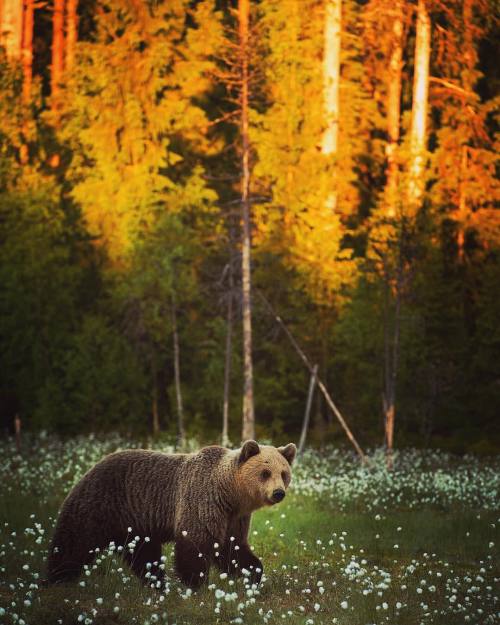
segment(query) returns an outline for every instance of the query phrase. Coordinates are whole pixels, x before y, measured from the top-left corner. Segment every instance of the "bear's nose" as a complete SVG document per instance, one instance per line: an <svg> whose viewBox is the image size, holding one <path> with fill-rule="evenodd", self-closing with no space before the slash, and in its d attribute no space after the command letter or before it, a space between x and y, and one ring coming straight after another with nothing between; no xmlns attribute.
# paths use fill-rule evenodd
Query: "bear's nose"
<svg viewBox="0 0 500 625"><path fill-rule="evenodd" d="M272 497L273 501L278 502L280 502L285 496L285 491L282 489L277 489L273 491Z"/></svg>

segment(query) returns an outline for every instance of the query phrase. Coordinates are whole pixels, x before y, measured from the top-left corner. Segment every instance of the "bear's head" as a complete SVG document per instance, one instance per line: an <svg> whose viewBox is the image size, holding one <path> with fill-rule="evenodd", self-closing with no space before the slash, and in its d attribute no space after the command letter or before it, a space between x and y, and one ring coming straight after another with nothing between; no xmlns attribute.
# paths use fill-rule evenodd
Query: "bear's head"
<svg viewBox="0 0 500 625"><path fill-rule="evenodd" d="M238 454L237 483L242 507L252 510L268 505L272 505L279 502L284 498L291 479L291 467L297 451L295 444L291 443L285 446L277 448L273 446L260 445L252 439L244 443Z"/></svg>

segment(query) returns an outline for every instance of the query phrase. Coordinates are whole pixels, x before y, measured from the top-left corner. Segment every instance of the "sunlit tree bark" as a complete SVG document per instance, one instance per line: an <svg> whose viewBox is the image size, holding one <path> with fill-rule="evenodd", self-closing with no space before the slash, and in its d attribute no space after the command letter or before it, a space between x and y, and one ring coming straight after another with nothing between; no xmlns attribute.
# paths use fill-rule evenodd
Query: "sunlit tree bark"
<svg viewBox="0 0 500 625"><path fill-rule="evenodd" d="M23 28L22 51L23 79L23 100L25 104L29 102L31 98L32 80L33 54L33 38L34 16L34 0L24 0Z"/></svg>
<svg viewBox="0 0 500 625"><path fill-rule="evenodd" d="M387 122L388 142L386 150L387 157L386 212L387 216L391 218L395 217L395 207L397 199L398 181L398 164L397 153L400 135L401 92L402 84L403 49L403 0L396 0L393 9L391 48L389 63L387 94Z"/></svg>
<svg viewBox="0 0 500 625"><path fill-rule="evenodd" d="M239 36L241 75L241 91L240 95L242 155L241 167L242 179L241 197L243 231L242 250L242 292L244 372L243 415L242 440L253 439L255 435L254 395L253 382L252 339L251 278L251 228L249 194L250 172L249 158L250 154L249 127L249 0L239 0L238 14L239 24Z"/></svg>
<svg viewBox="0 0 500 625"><path fill-rule="evenodd" d="M0 3L0 43L5 49L7 58L11 60L19 60L21 56L22 46L23 22L23 0L2 0Z"/></svg>
<svg viewBox="0 0 500 625"><path fill-rule="evenodd" d="M323 77L323 84L325 119L325 127L322 139L322 153L331 159L335 159L338 147L339 113L340 56L341 41L342 0L327 0L325 9L324 34ZM327 200L328 207L335 211L337 204L337 183L335 178L332 182L332 187Z"/></svg>
<svg viewBox="0 0 500 625"><path fill-rule="evenodd" d="M67 0L66 13L66 45L65 68L67 72L71 72L74 66L75 45L77 41L78 25L78 15L77 17L78 0Z"/></svg>
<svg viewBox="0 0 500 625"><path fill-rule="evenodd" d="M431 45L431 24L425 0L419 0L417 10L416 38L415 45L415 68L414 72L412 110L409 177L409 204L411 213L419 209L424 189L424 164L426 145L426 125L428 110L429 68Z"/></svg>
<svg viewBox="0 0 500 625"><path fill-rule="evenodd" d="M65 0L54 0L53 11L52 65L51 68L51 90L53 110L57 111L59 100L61 83L64 66L64 18Z"/></svg>
<svg viewBox="0 0 500 625"><path fill-rule="evenodd" d="M34 0L24 0L23 22L22 45L22 61L23 75L22 98L25 108L23 124L23 133L25 141L20 148L20 160L23 164L27 163L29 155L26 141L30 133L30 116L28 112L28 107L31 100L33 64L33 38L34 16Z"/></svg>

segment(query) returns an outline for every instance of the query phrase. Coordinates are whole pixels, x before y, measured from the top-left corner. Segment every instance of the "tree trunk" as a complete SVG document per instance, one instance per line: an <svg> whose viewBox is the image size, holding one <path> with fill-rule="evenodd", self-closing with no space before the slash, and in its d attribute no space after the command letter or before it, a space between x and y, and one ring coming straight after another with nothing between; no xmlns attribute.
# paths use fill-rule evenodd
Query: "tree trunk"
<svg viewBox="0 0 500 625"><path fill-rule="evenodd" d="M231 368L232 346L233 318L233 297L234 281L232 263L232 250L230 250L229 271L229 288L227 308L227 322L225 354L224 385L223 408L222 446L229 446L229 437L228 433L229 427L229 410L230 390ZM232 240L229 244L232 245Z"/></svg>
<svg viewBox="0 0 500 625"><path fill-rule="evenodd" d="M389 302L390 294L389 281L387 281L385 304L384 351L384 384L383 403L386 455L386 461L388 469L392 470L393 464L394 431L395 421L395 406L396 388L399 359L400 309L401 311L401 276L398 276L398 283L396 287L396 296L392 334L392 340L390 334L390 325Z"/></svg>
<svg viewBox="0 0 500 625"><path fill-rule="evenodd" d="M466 180L467 174L468 154L467 145L461 145L460 172L458 208L457 222L458 226L457 233L457 237L458 257L460 262L463 262L464 258L465 234L467 215L468 214L466 192L467 187Z"/></svg>
<svg viewBox="0 0 500 625"><path fill-rule="evenodd" d="M74 68L75 46L77 41L78 27L78 17L77 12L78 4L78 0L67 0L66 15L66 48L65 69L69 74Z"/></svg>
<svg viewBox="0 0 500 625"><path fill-rule="evenodd" d="M22 164L27 164L29 155L27 142L30 134L30 121L31 115L28 108L31 101L33 60L33 39L34 17L34 0L24 0L23 26L22 43L22 60L23 76L22 99L25 109L23 113L24 118L23 123L23 131L24 141L20 148L20 160Z"/></svg>
<svg viewBox="0 0 500 625"><path fill-rule="evenodd" d="M403 54L403 0L396 0L394 8L394 17L392 27L392 47L389 60L388 82L387 89L387 119L388 143L386 148L387 164L386 205L386 216L393 219L396 214L396 208L398 193L398 164L397 153L400 135L400 117L401 101Z"/></svg>
<svg viewBox="0 0 500 625"><path fill-rule="evenodd" d="M62 82L62 77L64 66L64 16L65 0L54 0L53 13L53 28L52 51L51 82L52 110L57 112L60 98L60 86Z"/></svg>
<svg viewBox="0 0 500 625"><path fill-rule="evenodd" d="M22 447L21 446L21 428L22 424L21 419L19 415L16 415L15 418L14 423L15 427L15 431L16 449L18 454L21 454Z"/></svg>
<svg viewBox="0 0 500 625"><path fill-rule="evenodd" d="M254 439L255 435L255 424L253 378L252 345L251 272L251 237L249 192L250 170L249 158L250 154L249 131L249 65L248 61L249 51L248 47L249 37L249 0L239 0L239 27L241 78L241 105L242 171L242 218L243 230L242 253L242 304L243 326L244 380L242 440Z"/></svg>
<svg viewBox="0 0 500 625"><path fill-rule="evenodd" d="M341 36L342 0L327 0L325 9L324 28L323 84L325 125L322 140L322 154L333 160L337 157L338 143L339 117L339 95ZM332 190L328 193L327 205L333 212L337 205L337 183L335 175L332 182Z"/></svg>
<svg viewBox="0 0 500 625"><path fill-rule="evenodd" d="M310 381L308 392L306 407L300 439L298 447L298 455L302 455L305 445L306 438L309 425L312 402L316 380L318 368L318 364L315 364L312 371Z"/></svg>
<svg viewBox="0 0 500 625"><path fill-rule="evenodd" d="M5 48L7 59L17 61L21 58L22 50L23 16L23 0L2 0L0 3L0 43Z"/></svg>
<svg viewBox="0 0 500 625"><path fill-rule="evenodd" d="M153 365L153 375L152 404L152 429L154 435L158 435L160 431L159 417L158 406L158 384L156 366Z"/></svg>
<svg viewBox="0 0 500 625"><path fill-rule="evenodd" d="M426 145L426 125L428 110L429 68L431 44L431 24L425 0L418 0L415 51L415 65L413 85L412 115L410 145L409 198L409 204L412 215L418 210L421 204L424 187L424 164Z"/></svg>
<svg viewBox="0 0 500 625"><path fill-rule="evenodd" d="M23 83L23 103L28 105L31 99L32 81L33 53L33 38L34 16L34 0L24 0L23 30L22 49Z"/></svg>
<svg viewBox="0 0 500 625"><path fill-rule="evenodd" d="M177 432L177 446L182 449L185 445L185 437L184 420L182 396L180 377L180 355L176 311L176 305L173 299L171 308L172 318L173 348L174 348L174 370L177 410L178 423Z"/></svg>

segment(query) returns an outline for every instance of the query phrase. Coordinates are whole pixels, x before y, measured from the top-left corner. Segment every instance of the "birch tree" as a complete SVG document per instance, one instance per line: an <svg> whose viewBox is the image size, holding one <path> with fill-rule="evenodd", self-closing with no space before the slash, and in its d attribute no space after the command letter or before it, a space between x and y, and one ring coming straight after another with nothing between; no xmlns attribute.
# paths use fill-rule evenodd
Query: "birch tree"
<svg viewBox="0 0 500 625"><path fill-rule="evenodd" d="M393 219L396 212L395 208L397 200L398 182L398 158L397 153L399 145L400 133L401 101L403 54L403 39L404 23L403 0L396 0L392 10L392 20L391 47L388 66L387 83L387 126L388 142L386 148L387 164L386 175L387 179L385 192L386 198L386 216Z"/></svg>
<svg viewBox="0 0 500 625"><path fill-rule="evenodd" d="M22 47L23 19L23 0L3 0L0 4L0 43L5 49L7 59L16 61L20 59L21 55Z"/></svg>
<svg viewBox="0 0 500 625"><path fill-rule="evenodd" d="M241 173L242 177L241 188L242 224L243 229L242 238L242 297L244 376L242 440L254 439L255 434L254 392L253 383L252 342L251 273L251 224L249 194L250 176L249 105L249 13L250 9L249 0L239 0L238 11L239 35L239 48L241 72L240 101L241 120L240 124L242 153L241 160Z"/></svg>
<svg viewBox="0 0 500 625"><path fill-rule="evenodd" d="M416 29L412 109L410 137L410 154L408 200L410 211L413 215L420 206L425 186L425 156L427 141L426 127L428 111L429 69L431 46L431 22L425 0L418 0L416 23Z"/></svg>
<svg viewBox="0 0 500 625"><path fill-rule="evenodd" d="M339 94L340 72L341 32L342 6L342 0L327 0L325 9L324 28L323 82L324 86L325 129L323 133L321 149L324 156L333 161L337 158L339 123ZM336 176L334 176L332 183L332 189L327 199L327 207L335 212L338 198Z"/></svg>
<svg viewBox="0 0 500 625"><path fill-rule="evenodd" d="M174 361L174 371L175 389L177 409L177 445L180 449L184 448L186 440L185 432L184 417L183 402L180 375L180 354L179 339L177 321L177 312L175 298L172 296L171 313L172 332Z"/></svg>

